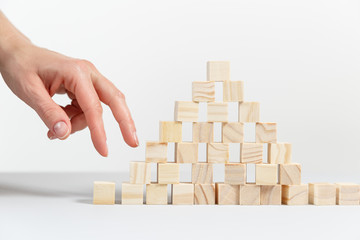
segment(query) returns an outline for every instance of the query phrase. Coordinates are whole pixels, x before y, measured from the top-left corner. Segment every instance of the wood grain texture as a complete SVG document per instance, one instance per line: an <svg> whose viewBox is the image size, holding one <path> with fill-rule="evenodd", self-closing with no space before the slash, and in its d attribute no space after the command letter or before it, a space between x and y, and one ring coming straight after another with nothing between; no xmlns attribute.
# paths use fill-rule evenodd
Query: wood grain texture
<svg viewBox="0 0 360 240"><path fill-rule="evenodd" d="M159 128L159 141L162 142L181 142L182 140L182 122L166 121L160 121Z"/></svg>
<svg viewBox="0 0 360 240"><path fill-rule="evenodd" d="M174 120L176 121L193 122L197 122L199 117L199 104L195 102L185 101L177 101L175 102L174 115Z"/></svg>
<svg viewBox="0 0 360 240"><path fill-rule="evenodd" d="M115 183L113 182L106 182L100 181L96 181L94 182L93 195L93 204L102 205L110 205L115 204Z"/></svg>
<svg viewBox="0 0 360 240"><path fill-rule="evenodd" d="M278 183L278 165L276 164L256 164L255 168L256 174L255 172L256 185L274 185Z"/></svg>
<svg viewBox="0 0 360 240"><path fill-rule="evenodd" d="M194 193L194 201L196 205L214 205L215 203L215 184L195 184Z"/></svg>
<svg viewBox="0 0 360 240"><path fill-rule="evenodd" d="M258 102L242 102L240 103L239 104L239 122L259 122L260 120L260 103Z"/></svg>
<svg viewBox="0 0 360 240"><path fill-rule="evenodd" d="M336 186L336 204L339 205L359 205L360 193L359 191L360 189L358 184L350 183L337 183Z"/></svg>
<svg viewBox="0 0 360 240"><path fill-rule="evenodd" d="M297 163L292 163L288 164L279 164L279 183L282 185L297 185L301 184L301 165Z"/></svg>
<svg viewBox="0 0 360 240"><path fill-rule="evenodd" d="M178 163L194 163L198 162L198 143L193 143L184 142L180 143L175 143L175 162Z"/></svg>
<svg viewBox="0 0 360 240"><path fill-rule="evenodd" d="M260 204L263 205L281 205L282 202L281 185L262 185L260 188Z"/></svg>
<svg viewBox="0 0 360 240"><path fill-rule="evenodd" d="M289 205L307 205L308 203L308 185L306 184L303 184L299 185L282 185L282 204Z"/></svg>
<svg viewBox="0 0 360 240"><path fill-rule="evenodd" d="M146 142L145 161L149 163L167 162L167 151L168 143L164 143L151 141L147 141L149 142Z"/></svg>
<svg viewBox="0 0 360 240"><path fill-rule="evenodd" d="M194 163L196 164L192 164L192 183L195 184L209 184L213 183L213 165L210 163Z"/></svg>
<svg viewBox="0 0 360 240"><path fill-rule="evenodd" d="M215 198L216 200L216 204L221 205L239 205L239 201L240 199L239 194L239 190L240 186L238 185L234 185L222 183L216 183L215 186L216 194Z"/></svg>
<svg viewBox="0 0 360 240"><path fill-rule="evenodd" d="M123 182L122 185L122 201L121 201L123 205L142 205L143 203L143 195L144 185L142 184L132 184Z"/></svg>
<svg viewBox="0 0 360 240"><path fill-rule="evenodd" d="M269 143L268 146L268 163L279 163L277 164L284 163L291 163L292 159L292 145L289 143Z"/></svg>
<svg viewBox="0 0 360 240"><path fill-rule="evenodd" d="M215 83L213 82L208 81L206 82L192 82L192 101L197 102L211 102L215 101Z"/></svg>
<svg viewBox="0 0 360 240"><path fill-rule="evenodd" d="M227 123L223 123L222 126L222 142L225 143L240 143L244 142L244 124L240 122L229 122Z"/></svg>
<svg viewBox="0 0 360 240"><path fill-rule="evenodd" d="M213 138L214 133L214 129L213 125L215 124L208 122L194 122L193 125L193 142L196 143L209 143L214 142L214 136Z"/></svg>
<svg viewBox="0 0 360 240"><path fill-rule="evenodd" d="M327 183L309 183L309 203L315 205L335 205L336 203L336 188L335 184Z"/></svg>
<svg viewBox="0 0 360 240"><path fill-rule="evenodd" d="M275 123L263 123L257 122L256 125L255 129L256 133L256 142L259 143L276 143L277 141L277 124Z"/></svg>
<svg viewBox="0 0 360 240"><path fill-rule="evenodd" d="M219 102L212 102L207 104L207 121L210 122L227 122L228 120L228 105L227 103Z"/></svg>
<svg viewBox="0 0 360 240"><path fill-rule="evenodd" d="M226 81L230 81L230 62L228 61L210 61L208 62L207 63L207 81L219 81L221 82Z"/></svg>
<svg viewBox="0 0 360 240"><path fill-rule="evenodd" d="M179 183L180 176L179 165L178 163L158 163L157 179L159 184L174 184Z"/></svg>
<svg viewBox="0 0 360 240"><path fill-rule="evenodd" d="M173 184L172 187L172 204L175 205L193 205L194 203L194 184L190 183L180 183L178 184Z"/></svg>
<svg viewBox="0 0 360 240"><path fill-rule="evenodd" d="M223 84L223 101L226 102L242 102L244 98L244 82L242 81L225 81Z"/></svg>
<svg viewBox="0 0 360 240"><path fill-rule="evenodd" d="M207 146L207 162L210 163L228 163L229 161L229 144L225 143L208 143Z"/></svg>
<svg viewBox="0 0 360 240"><path fill-rule="evenodd" d="M224 183L229 184L245 184L246 182L246 164L236 163L227 163L229 164L225 164L225 178Z"/></svg>
<svg viewBox="0 0 360 240"><path fill-rule="evenodd" d="M251 184L246 184L244 185L240 185L240 205L260 205L260 187L259 185Z"/></svg>
<svg viewBox="0 0 360 240"><path fill-rule="evenodd" d="M151 166L149 163L143 162L130 162L130 183L133 184L146 184L150 183L151 179Z"/></svg>
<svg viewBox="0 0 360 240"><path fill-rule="evenodd" d="M146 204L149 205L167 205L168 203L167 184L160 184L152 183L146 185Z"/></svg>
<svg viewBox="0 0 360 240"><path fill-rule="evenodd" d="M243 163L262 163L263 161L263 144L259 143L240 143L240 162Z"/></svg>

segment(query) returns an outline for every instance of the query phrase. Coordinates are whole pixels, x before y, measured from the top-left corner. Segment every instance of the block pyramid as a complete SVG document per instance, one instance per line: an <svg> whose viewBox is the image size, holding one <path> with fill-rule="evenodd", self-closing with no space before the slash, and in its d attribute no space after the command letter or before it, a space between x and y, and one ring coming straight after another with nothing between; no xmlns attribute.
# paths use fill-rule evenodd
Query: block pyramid
<svg viewBox="0 0 360 240"><path fill-rule="evenodd" d="M207 81L192 82L192 101L176 101L174 111L174 121L160 121L159 130L159 140L146 142L145 162L130 162L130 181L122 183L122 204L144 204L144 184L146 188L146 204L153 205L171 204L176 205L270 205L300 205L313 204L317 205L354 204L359 205L359 185L351 183L318 183L302 184L301 179L301 164L292 162L292 144L278 141L277 136L277 124L273 122L260 122L260 102L244 102L244 81L230 81L230 63L226 61L209 61L207 65ZM110 182L94 182L94 204L113 204L115 200L115 184ZM192 163L191 175L193 180L188 183L180 183L180 164ZM255 142L244 142L244 126L248 123L255 123ZM192 142L182 142L182 126L182 122L192 122ZM238 102L238 122L232 122L228 121L228 102ZM224 182L213 182L213 164L224 164ZM229 144L240 144L240 158L238 162L229 162ZM207 122L199 122L199 102L205 102L207 106ZM215 102L215 82L221 82L223 89L223 102ZM221 142L214 142L214 122L221 122L222 136ZM198 162L199 143L205 143L207 147L206 162ZM248 164L255 164L255 183L249 183L246 176ZM175 162L168 162L168 146L170 142L175 144ZM151 164L157 164L157 182L151 182ZM171 200L168 199L168 184L171 184ZM264 147L267 147L268 156L263 156Z"/></svg>

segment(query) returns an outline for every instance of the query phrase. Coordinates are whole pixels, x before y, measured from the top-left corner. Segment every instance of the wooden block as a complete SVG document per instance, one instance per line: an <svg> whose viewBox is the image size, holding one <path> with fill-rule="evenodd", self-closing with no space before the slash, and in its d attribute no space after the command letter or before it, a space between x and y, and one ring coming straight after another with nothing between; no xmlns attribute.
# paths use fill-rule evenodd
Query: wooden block
<svg viewBox="0 0 360 240"><path fill-rule="evenodd" d="M297 163L292 163L288 164L279 164L279 183L282 185L300 185L301 183L301 165Z"/></svg>
<svg viewBox="0 0 360 240"><path fill-rule="evenodd" d="M227 123L223 123L222 126L222 142L225 143L240 143L244 142L244 124L240 122L229 122Z"/></svg>
<svg viewBox="0 0 360 240"><path fill-rule="evenodd" d="M228 61L211 61L207 62L207 80L210 81L217 81L221 82L226 81L230 81L230 62Z"/></svg>
<svg viewBox="0 0 360 240"><path fill-rule="evenodd" d="M173 184L172 187L172 204L175 205L193 205L194 203L194 184L190 183L181 183L179 184Z"/></svg>
<svg viewBox="0 0 360 240"><path fill-rule="evenodd" d="M240 205L260 205L260 187L259 185L251 184L246 184L244 185L240 185Z"/></svg>
<svg viewBox="0 0 360 240"><path fill-rule="evenodd" d="M144 185L142 184L138 184L122 183L122 204L125 205L142 205L143 203L143 189Z"/></svg>
<svg viewBox="0 0 360 240"><path fill-rule="evenodd" d="M262 163L263 161L263 144L259 143L240 143L240 162L243 163Z"/></svg>
<svg viewBox="0 0 360 240"><path fill-rule="evenodd" d="M107 182L99 181L95 181L94 183L93 196L93 204L104 205L110 205L115 204L115 183L113 182Z"/></svg>
<svg viewBox="0 0 360 240"><path fill-rule="evenodd" d="M264 185L260 186L260 204L263 205L281 205L282 199L281 189L281 185Z"/></svg>
<svg viewBox="0 0 360 240"><path fill-rule="evenodd" d="M243 81L225 81L223 84L223 101L226 102L242 102L244 98L244 85Z"/></svg>
<svg viewBox="0 0 360 240"><path fill-rule="evenodd" d="M149 205L166 205L168 204L167 185L168 184L160 184L152 183L146 185L146 204Z"/></svg>
<svg viewBox="0 0 360 240"><path fill-rule="evenodd" d="M255 177L257 186L258 185L276 185L278 182L278 165L276 164L256 164L255 168L256 170Z"/></svg>
<svg viewBox="0 0 360 240"><path fill-rule="evenodd" d="M308 203L308 185L306 184L303 184L299 185L282 185L282 204L289 205L307 205Z"/></svg>
<svg viewBox="0 0 360 240"><path fill-rule="evenodd" d="M195 184L194 192L195 204L198 205L214 205L215 203L215 184Z"/></svg>
<svg viewBox="0 0 360 240"><path fill-rule="evenodd" d="M213 183L213 165L209 163L196 163L192 164L192 183L195 184L209 184Z"/></svg>
<svg viewBox="0 0 360 240"><path fill-rule="evenodd" d="M166 162L167 160L167 148L168 144L167 143L155 142L151 141L153 142L146 142L146 149L145 156L146 162L151 163Z"/></svg>
<svg viewBox="0 0 360 240"><path fill-rule="evenodd" d="M194 163L198 162L198 143L193 143L184 142L180 143L175 143L175 162L178 163Z"/></svg>
<svg viewBox="0 0 360 240"><path fill-rule="evenodd" d="M166 121L160 121L160 128L159 126L160 134L160 142L181 142L182 140L182 122Z"/></svg>
<svg viewBox="0 0 360 240"><path fill-rule="evenodd" d="M310 204L319 205L335 205L336 203L336 188L335 184L325 183L309 183L309 202Z"/></svg>
<svg viewBox="0 0 360 240"><path fill-rule="evenodd" d="M207 146L207 162L210 163L228 163L229 161L229 144L225 143L208 143Z"/></svg>
<svg viewBox="0 0 360 240"><path fill-rule="evenodd" d="M227 122L228 120L228 103L218 102L207 103L207 121L210 122Z"/></svg>
<svg viewBox="0 0 360 240"><path fill-rule="evenodd" d="M236 163L227 163L229 164L225 164L225 179L224 183L229 184L245 184L246 182L246 164Z"/></svg>
<svg viewBox="0 0 360 240"><path fill-rule="evenodd" d="M214 141L213 138L214 131L213 128L213 123L207 122L194 122L193 125L193 142L196 143L210 143Z"/></svg>
<svg viewBox="0 0 360 240"><path fill-rule="evenodd" d="M260 120L260 103L258 102L242 102L240 103L239 104L239 122L259 122Z"/></svg>
<svg viewBox="0 0 360 240"><path fill-rule="evenodd" d="M276 143L277 141L277 124L275 123L263 123L257 122L256 125L255 129L256 133L256 142L259 143Z"/></svg>
<svg viewBox="0 0 360 240"><path fill-rule="evenodd" d="M215 101L215 84L216 83L207 81L208 82L193 82L192 85L192 101L197 102L211 102Z"/></svg>
<svg viewBox="0 0 360 240"><path fill-rule="evenodd" d="M176 101L175 103L174 116L174 120L177 121L197 122L198 121L199 109L199 104L195 102L183 101Z"/></svg>
<svg viewBox="0 0 360 240"><path fill-rule="evenodd" d="M179 183L180 176L179 165L178 163L158 163L158 173L157 177L159 185L160 184L174 184Z"/></svg>
<svg viewBox="0 0 360 240"><path fill-rule="evenodd" d="M269 143L268 146L268 163L291 163L292 159L292 145L289 143Z"/></svg>
<svg viewBox="0 0 360 240"><path fill-rule="evenodd" d="M336 204L339 205L359 205L359 200L360 196L359 189L360 191L359 185L352 183L337 183L336 186Z"/></svg>
<svg viewBox="0 0 360 240"><path fill-rule="evenodd" d="M151 179L151 166L149 163L143 162L130 162L130 183L133 184L146 184L150 183Z"/></svg>
<svg viewBox="0 0 360 240"><path fill-rule="evenodd" d="M239 194L239 190L240 186L238 185L234 185L222 183L217 183L215 184L216 196L216 204L223 205L239 205L239 201L240 199Z"/></svg>

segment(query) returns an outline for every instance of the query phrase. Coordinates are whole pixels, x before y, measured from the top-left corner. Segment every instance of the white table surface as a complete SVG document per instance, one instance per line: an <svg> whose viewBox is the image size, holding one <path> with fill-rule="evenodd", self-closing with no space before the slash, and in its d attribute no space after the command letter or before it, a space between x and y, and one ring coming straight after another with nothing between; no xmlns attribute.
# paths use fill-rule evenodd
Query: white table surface
<svg viewBox="0 0 360 240"><path fill-rule="evenodd" d="M324 207L308 206L291 207L287 206L148 206L126 206L118 204L109 206L92 205L92 185L94 180L115 180L117 184L117 199L120 199L120 183L125 179L118 173L0 173L0 240L17 239L78 239L224 239L243 239L247 237L251 239L313 239L318 236L322 239L360 239L359 222L360 206L328 206Z"/></svg>

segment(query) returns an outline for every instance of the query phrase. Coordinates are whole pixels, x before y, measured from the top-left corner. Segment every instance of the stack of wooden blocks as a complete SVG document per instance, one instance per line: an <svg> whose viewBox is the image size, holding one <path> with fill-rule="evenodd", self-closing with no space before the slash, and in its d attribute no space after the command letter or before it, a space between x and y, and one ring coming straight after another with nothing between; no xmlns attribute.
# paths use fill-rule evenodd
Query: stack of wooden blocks
<svg viewBox="0 0 360 240"><path fill-rule="evenodd" d="M182 205L202 204L211 205L215 204L222 205L305 205L309 203L317 205L344 204L359 204L359 185L353 184L331 184L323 183L301 184L301 164L292 162L292 144L277 141L277 124L273 122L260 122L260 102L244 102L244 85L242 81L230 81L230 63L225 61L207 62L207 82L192 82L192 101L175 101L175 108L174 121L161 121L159 126L160 132L159 141L147 142L145 162L130 162L130 181L122 184L122 204L144 204L144 185L146 185L146 204L167 204ZM94 191L94 204L113 204L115 200L115 183L101 182L95 182ZM192 181L188 183L180 183L180 164L192 163ZM213 164L224 164L225 173L224 182L213 183ZM182 142L182 122L192 122L193 134L192 142ZM244 124L255 123L255 142L244 142ZM228 102L238 102L238 122L232 122L228 121ZM240 144L240 157L239 162L229 162L229 144ZM214 122L222 122L222 142L214 142ZM206 162L198 162L199 143L207 143L207 153ZM215 102L215 82L222 82L223 90L223 102ZM205 102L207 106L207 122L199 122L199 102ZM249 183L246 176L248 164L255 164L255 183ZM168 162L168 146L170 142L175 144L175 162ZM151 164L157 164L157 182L151 182ZM171 200L168 199L168 187L171 183ZM264 147L267 147L267 159L263 157Z"/></svg>

